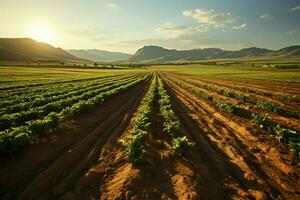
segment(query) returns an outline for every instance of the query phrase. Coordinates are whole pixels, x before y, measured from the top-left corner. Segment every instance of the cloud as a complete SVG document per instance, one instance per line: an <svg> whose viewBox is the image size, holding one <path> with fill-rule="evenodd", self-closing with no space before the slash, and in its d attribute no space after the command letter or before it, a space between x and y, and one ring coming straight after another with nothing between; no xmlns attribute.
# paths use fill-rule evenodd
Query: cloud
<svg viewBox="0 0 300 200"><path fill-rule="evenodd" d="M299 32L296 30L291 30L287 32L287 34L292 35L296 34L297 33Z"/></svg>
<svg viewBox="0 0 300 200"><path fill-rule="evenodd" d="M297 6L292 8L291 11L300 11L300 5Z"/></svg>
<svg viewBox="0 0 300 200"><path fill-rule="evenodd" d="M181 13L185 16L189 16L187 17L193 16L193 11L187 10L188 11L183 11L183 13Z"/></svg>
<svg viewBox="0 0 300 200"><path fill-rule="evenodd" d="M175 38L180 36L181 35L192 33L193 29L192 27L176 25L172 25L171 23L166 23L166 24L154 30L160 33L164 33L167 37Z"/></svg>
<svg viewBox="0 0 300 200"><path fill-rule="evenodd" d="M260 16L260 18L268 21L275 19L273 18L275 17L269 14L264 14Z"/></svg>
<svg viewBox="0 0 300 200"><path fill-rule="evenodd" d="M234 23L238 17L232 16L231 13L219 13L217 12L213 9L197 9L193 11L189 10L183 11L183 15L188 17L192 17L194 19L198 21L198 23L202 25L203 28L205 26L210 27L216 27L214 28L224 27L225 25Z"/></svg>
<svg viewBox="0 0 300 200"><path fill-rule="evenodd" d="M113 3L109 2L111 3L106 3L106 6L113 8L117 8L119 6L117 4Z"/></svg>
<svg viewBox="0 0 300 200"><path fill-rule="evenodd" d="M246 28L247 27L247 23L243 23L240 25L233 26L233 29L237 30Z"/></svg>
<svg viewBox="0 0 300 200"><path fill-rule="evenodd" d="M194 29L198 32L204 33L202 32L207 32L209 30L209 26L208 26L204 24L201 24Z"/></svg>

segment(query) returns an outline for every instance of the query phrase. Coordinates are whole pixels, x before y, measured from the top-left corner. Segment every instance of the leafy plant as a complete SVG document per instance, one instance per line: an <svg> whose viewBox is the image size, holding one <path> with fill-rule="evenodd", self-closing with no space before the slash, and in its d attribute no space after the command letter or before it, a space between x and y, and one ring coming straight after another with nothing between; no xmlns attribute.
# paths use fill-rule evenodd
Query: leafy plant
<svg viewBox="0 0 300 200"><path fill-rule="evenodd" d="M195 143L191 142L190 143L186 136L182 136L184 137L173 138L172 143L171 151L176 155L179 156L181 156L187 151L191 148L195 146Z"/></svg>
<svg viewBox="0 0 300 200"><path fill-rule="evenodd" d="M125 154L128 156L129 160L135 163L141 160L145 151L144 146L145 141L145 137L147 134L147 132L142 130L139 130L138 134L135 130L135 133L129 136L128 136L127 140L124 144L125 148Z"/></svg>
<svg viewBox="0 0 300 200"><path fill-rule="evenodd" d="M7 130L0 132L0 154L6 155L4 154L9 154L16 150L22 146L30 142L30 130L26 127L22 126L24 127L13 128L12 130Z"/></svg>
<svg viewBox="0 0 300 200"><path fill-rule="evenodd" d="M268 127L269 121L270 123L270 118L267 114L261 115L255 115L253 112L251 116L252 117L252 121L254 121L260 128L264 128Z"/></svg>
<svg viewBox="0 0 300 200"><path fill-rule="evenodd" d="M286 94L281 94L276 96L278 97L278 98L287 102L290 102L294 100L295 98L295 96L293 96Z"/></svg>
<svg viewBox="0 0 300 200"><path fill-rule="evenodd" d="M177 134L181 129L179 121L165 121L164 123L164 127L163 131L168 134L172 136L173 137L175 137Z"/></svg>
<svg viewBox="0 0 300 200"><path fill-rule="evenodd" d="M243 101L243 102L247 102L249 99L249 97L241 94L235 94L235 98Z"/></svg>
<svg viewBox="0 0 300 200"><path fill-rule="evenodd" d="M158 79L158 92L160 96L159 105L160 103L160 110L163 116L164 121L163 126L164 126L163 131L172 137L172 145L171 150L174 154L178 156L182 156L187 150L193 146L194 146L194 143L190 142L189 141L186 137L186 136L181 137L177 137L181 129L181 125L179 121L176 118L171 106L170 102L169 97L164 87L163 83L161 79Z"/></svg>
<svg viewBox="0 0 300 200"><path fill-rule="evenodd" d="M284 142L287 142L292 140L295 141L299 140L300 142L300 135L297 134L296 131L291 130L289 129L281 128L279 124L277 126L273 128L274 133L275 131L276 137L277 139Z"/></svg>
<svg viewBox="0 0 300 200"><path fill-rule="evenodd" d="M224 101L220 99L215 97L214 99L213 97L213 101L217 106L218 107L222 109L224 109L230 112L231 113L235 112L238 108L237 106L231 105Z"/></svg>
<svg viewBox="0 0 300 200"><path fill-rule="evenodd" d="M152 82L149 90L143 100L143 105L139 108L137 113L138 113L135 121L133 130L132 134L127 137L126 141L121 141L123 145L125 148L125 153L128 157L129 159L132 163L136 163L142 159L144 155L145 151L144 144L145 146L145 139L147 135L147 132L151 124L149 118L152 110L151 107L155 96L156 88L156 76L154 76L154 78Z"/></svg>
<svg viewBox="0 0 300 200"><path fill-rule="evenodd" d="M270 103L265 101L258 101L257 104L258 106L264 109L271 111L275 113L277 113L280 108L281 107L275 104Z"/></svg>

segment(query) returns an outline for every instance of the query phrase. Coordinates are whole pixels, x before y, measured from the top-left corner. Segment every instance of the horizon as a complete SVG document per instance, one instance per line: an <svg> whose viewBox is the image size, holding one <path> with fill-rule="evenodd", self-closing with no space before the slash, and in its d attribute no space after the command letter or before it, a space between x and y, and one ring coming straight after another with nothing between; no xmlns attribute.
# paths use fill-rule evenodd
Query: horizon
<svg viewBox="0 0 300 200"><path fill-rule="evenodd" d="M298 44L300 40L300 1L290 0L283 2L279 0L268 0L263 2L256 0L251 2L230 0L225 4L220 4L215 0L209 2L203 1L175 2L168 0L163 2L156 0L151 1L129 0L124 1L114 0L93 0L87 4L81 0L71 1L59 1L13 0L8 2L2 2L1 7L6 9L0 9L2 29L0 37L21 38L29 37L37 41L42 42L65 49L95 49L134 54L140 47L151 45L171 49L185 50L209 48L218 48L226 50L237 50L245 48L255 47L276 50Z"/></svg>
<svg viewBox="0 0 300 200"><path fill-rule="evenodd" d="M258 49L264 49L268 50L275 51L290 47L296 46L300 46L300 44L295 44L288 46L281 47L278 49L271 49L263 47L255 46L244 47L239 49L233 49L233 50L216 47L199 48L187 49L165 48L167 47L156 45L150 45L152 44L142 46L138 48L132 53L128 53L116 50L117 51L112 51L104 49L91 48L83 49L65 49L59 46L55 46L50 43L42 41L39 41L33 38L27 37L13 38L15 37L7 37L5 38L0 38L1 39L30 39L35 41L39 43L42 43L47 44L56 48L60 48L67 51L74 50L82 51L89 50L97 50L107 52L121 53L133 55L139 50L145 47L157 47L169 50L186 51L192 50L215 49L219 49L225 51L239 51L245 49L257 48Z"/></svg>

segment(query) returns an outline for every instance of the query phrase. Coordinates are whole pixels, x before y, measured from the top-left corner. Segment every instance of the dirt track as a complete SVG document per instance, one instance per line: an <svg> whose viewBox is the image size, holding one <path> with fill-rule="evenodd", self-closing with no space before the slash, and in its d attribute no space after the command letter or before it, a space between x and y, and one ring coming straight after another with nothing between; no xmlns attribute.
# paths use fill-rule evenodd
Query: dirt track
<svg viewBox="0 0 300 200"><path fill-rule="evenodd" d="M299 162L295 164L290 152L284 147L271 135L255 127L251 121L242 117L227 113L216 108L212 103L202 99L191 91L177 84L172 74L167 74L160 73L171 99L172 106L176 115L183 125L181 136L186 136L192 141L196 143L196 147L180 158L170 154L171 139L163 133L162 118L156 96L151 119L152 126L147 138L146 147L146 156L143 162L133 165L124 154L120 141L128 136L132 131L137 109L150 84L150 79L141 83L84 114L62 123L54 135L42 139L39 143L30 145L13 157L0 159L0 199L140 199L300 199L300 169ZM189 76L190 80L208 83L211 80L202 80ZM294 128L299 128L296 120Z"/></svg>

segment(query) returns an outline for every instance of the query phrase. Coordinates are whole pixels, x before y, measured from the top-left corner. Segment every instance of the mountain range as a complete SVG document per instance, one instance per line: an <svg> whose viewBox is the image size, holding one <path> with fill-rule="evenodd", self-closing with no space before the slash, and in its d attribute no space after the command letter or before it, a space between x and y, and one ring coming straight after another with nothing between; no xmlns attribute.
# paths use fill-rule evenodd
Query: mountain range
<svg viewBox="0 0 300 200"><path fill-rule="evenodd" d="M76 62L116 62L114 61L129 63L155 63L178 62L192 61L232 59L274 59L295 58L300 59L300 45L292 46L276 50L271 50L263 48L252 47L234 51L224 50L217 48L210 48L187 50L166 49L159 46L145 46L137 50L135 54L133 55L117 52L112 52L95 49L81 50L65 50L61 48L56 48L46 43L38 42L29 38L0 38L0 61L38 61L42 60Z"/></svg>
<svg viewBox="0 0 300 200"><path fill-rule="evenodd" d="M255 47L240 49L242 50L232 51L224 50L217 48L211 48L188 50L173 50L167 49L157 46L145 46L139 49L133 56L128 59L128 61L133 62L153 62L157 63L162 62L170 62L175 61L179 62L182 61L198 61L203 60L226 59L232 59L261 58L300 58L300 45L296 46L292 46L288 47L278 50L271 50L263 48L259 48Z"/></svg>
<svg viewBox="0 0 300 200"><path fill-rule="evenodd" d="M132 55L119 52L113 52L95 49L79 50L72 49L67 51L69 52L69 53L75 56L80 58L89 60L94 61L119 61L129 59Z"/></svg>

